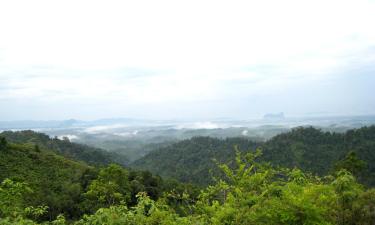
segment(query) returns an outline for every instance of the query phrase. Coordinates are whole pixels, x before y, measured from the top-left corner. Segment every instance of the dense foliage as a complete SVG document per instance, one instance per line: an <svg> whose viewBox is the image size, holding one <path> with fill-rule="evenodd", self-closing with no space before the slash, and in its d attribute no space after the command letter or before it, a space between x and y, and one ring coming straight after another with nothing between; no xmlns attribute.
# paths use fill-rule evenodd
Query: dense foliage
<svg viewBox="0 0 375 225"><path fill-rule="evenodd" d="M235 138L219 139L208 137L195 137L190 139L178 142L169 146L155 150L139 160L138 160L131 164L132 167L139 169L149 170L164 177L171 177L179 180L183 182L189 182L202 185L213 182L212 177L217 176L216 163L213 159L214 159L221 163L228 163L230 159L234 159L235 153L233 149L236 144L241 150L254 149L258 146L256 143L250 140L241 138Z"/></svg>
<svg viewBox="0 0 375 225"><path fill-rule="evenodd" d="M156 200L160 197L165 190L170 190L176 188L180 188L180 192L186 191L185 185L170 181L163 181L159 176L154 176L149 172L128 170L118 165L113 164L100 168L93 167L81 162L73 161L57 154L53 151L41 149L30 143L22 144L9 143L5 138L0 138L0 182L3 181L5 187L16 187L11 193L16 192L9 201L5 201L3 196L0 195L3 206L0 210L7 215L21 211L17 209L28 206L36 208L40 206L49 209L37 217L37 221L51 220L62 214L69 220L74 220L79 218L86 213L92 213L102 207L107 207L114 204L124 203L129 206L136 205L136 194L140 192L145 192L151 199ZM194 188L189 186L189 190L193 193ZM23 199L19 201L16 199Z"/></svg>
<svg viewBox="0 0 375 225"><path fill-rule="evenodd" d="M79 206L75 203L79 202L82 185L85 179L85 175L90 173L94 169L84 164L72 161L57 155L51 151L47 151L36 147L32 144L16 144L8 143L0 152L0 181L8 178L14 181L26 182L33 191L25 200L29 205L34 206L44 205L49 207L48 216L46 213L47 218L52 218L62 212L66 213L71 217L77 217L76 213Z"/></svg>
<svg viewBox="0 0 375 225"><path fill-rule="evenodd" d="M19 140L17 144L4 137L0 137L0 225L17 224L75 224L79 225L100 224L177 224L208 224L303 225L325 224L330 225L375 225L375 190L357 181L368 184L373 179L371 159L372 155L364 157L362 152L373 153L374 127L367 127L342 134L324 133L313 128L298 128L289 133L283 134L265 143L257 143L244 139L215 139L203 137L195 138L171 145L169 154L175 157L174 148L185 145L186 150L175 163L185 165L189 162L200 169L191 171L197 176L205 175L195 181L204 183L204 179L209 180L208 176L215 175L210 185L200 189L190 184L185 184L172 180L165 180L148 172L127 169L117 164L95 167L79 161L74 161L56 153L40 143L36 144L27 139L24 144ZM311 145L323 150L332 149L327 152L314 151L317 158L332 164L326 165L327 171L320 171L322 163L313 164L306 168L303 162L307 162ZM270 163L264 162L271 153L276 155ZM184 176L189 176L189 167L172 167L186 170ZM275 152L276 143L280 143L279 152ZM344 150L335 149L334 145L341 146ZM211 168L212 174L202 171ZM211 164L204 164L209 156ZM204 150L205 146L209 146L210 151ZM198 164L203 162L204 169ZM159 149L159 155L165 154ZM243 150L248 147L254 150ZM232 150L234 145L238 151ZM200 157L202 161L195 162ZM317 176L321 173L328 175ZM281 154L290 154L289 157ZM226 164L220 162L231 162Z"/></svg>
<svg viewBox="0 0 375 225"><path fill-rule="evenodd" d="M375 156L375 126L369 127L363 127L359 129L349 130L344 133L339 133L323 132L312 127L303 128L303 127L294 129L290 132L278 135L263 145L264 157L263 155L262 160L270 162L275 165L292 168L297 167L305 171L309 171L315 174L321 175L325 175L335 169L335 164L345 159L348 154L352 153L365 163L357 174L360 182L368 185L375 186Z"/></svg>
<svg viewBox="0 0 375 225"><path fill-rule="evenodd" d="M52 138L45 134L36 132L29 130L24 131L18 131L14 132L10 131L5 131L0 133L0 137L5 137L9 142L18 143L31 143L36 145L40 148L48 149L53 150L57 153L69 158L86 162L90 164L98 164L105 165L114 162L123 165L127 165L129 162L125 156L111 152L81 144L70 142L68 138L61 140L56 137Z"/></svg>
<svg viewBox="0 0 375 225"><path fill-rule="evenodd" d="M187 202L184 206L186 214L178 214L173 206L168 205L168 198L172 196L168 194L156 201L151 199L143 192L137 193L137 204L130 208L124 201L112 202L107 207L98 209L94 214L84 216L77 221L69 221L76 225L102 224L131 224L135 225L162 224L243 224L270 225L328 224L351 225L370 225L375 223L375 189L367 190L357 183L354 177L347 170L341 170L333 176L320 178L304 173L298 169L275 169L266 164L258 164L255 159L262 153L258 151L254 154L248 153L243 157L238 151L235 158L236 163L233 169L224 164L219 166L225 175L223 179L201 191L198 199L194 201L186 194L180 195L181 202ZM47 210L42 207L37 208L23 207L23 198L26 187L21 183L15 183L7 179L0 185L0 198L7 200L0 203L1 217L0 224L36 224L35 220L31 220L27 215L41 215ZM128 175L122 173L118 174L117 167L111 167L99 176L113 176L105 173L113 170L120 177ZM49 224L67 224L66 219L61 215ZM9 200L18 203L13 207L7 207ZM108 196L118 197L116 191L112 193ZM129 190L126 184L123 190ZM115 190L110 186L108 190Z"/></svg>
<svg viewBox="0 0 375 225"><path fill-rule="evenodd" d="M356 172L360 182L371 186L375 185L375 137L375 125L354 130L350 130L344 133L338 133L324 132L318 129L311 127L304 127L296 128L289 132L278 135L268 141L255 143L250 140L242 138L233 138L221 139L206 137L198 137L176 143L170 146L158 149L150 153L144 157L131 164L134 168L151 170L164 177L172 177L181 181L187 182L191 182L203 185L212 184L213 179L209 179L210 175L210 169L216 175L216 167L214 159L221 163L226 163L230 164L234 158L234 146L238 144L238 148L242 151L253 151L258 147L262 148L263 154L259 160L269 162L274 166L278 166L292 168L297 167L317 175L326 175L335 171L335 164L344 159L351 152L360 160L364 162L360 169Z"/></svg>

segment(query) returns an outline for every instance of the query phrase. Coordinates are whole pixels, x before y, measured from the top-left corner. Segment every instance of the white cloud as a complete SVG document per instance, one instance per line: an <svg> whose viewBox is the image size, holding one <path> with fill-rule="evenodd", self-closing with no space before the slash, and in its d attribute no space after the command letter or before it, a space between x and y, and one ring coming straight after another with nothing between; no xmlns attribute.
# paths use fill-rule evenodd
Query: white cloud
<svg viewBox="0 0 375 225"><path fill-rule="evenodd" d="M72 141L73 140L79 139L80 138L76 135L68 134L64 134L66 135L62 135L58 136L58 139L63 140L65 139L63 138L67 138Z"/></svg>
<svg viewBox="0 0 375 225"><path fill-rule="evenodd" d="M203 121L205 122L186 123L186 124L177 125L176 128L177 129L212 129L225 128L230 127L227 125L219 124L208 121Z"/></svg>
<svg viewBox="0 0 375 225"><path fill-rule="evenodd" d="M280 1L191 1L187 2L175 1L84 1L15 1L0 2L1 48L5 48L6 62L13 65L24 64L44 64L74 68L111 68L121 66L186 69L193 68L200 71L214 67L228 67L262 63L282 63L289 59L285 57L298 57L307 53L336 54L356 48L365 47L369 44L374 44L375 32L371 27L375 18L373 1L298 1L294 0Z"/></svg>
<svg viewBox="0 0 375 225"><path fill-rule="evenodd" d="M130 125L120 124L115 124L113 125L109 125L95 126L89 127L85 129L84 128L84 132L92 134L100 133L104 133L115 129L124 128L128 127Z"/></svg>
<svg viewBox="0 0 375 225"><path fill-rule="evenodd" d="M276 96L294 88L327 82L345 69L373 64L375 60L375 31L372 27L375 20L375 2L362 0L303 1L299 0L233 1L194 0L190 1L160 0L121 1L69 0L63 1L35 0L0 1L0 100L37 102L39 106L47 107L55 104L89 107L86 111L107 107L108 113L116 111L137 115L140 110L147 110L149 106L159 105L168 109L158 115L171 113L182 104L195 105L197 115L204 102L221 102L252 101L262 96ZM261 110L272 110L271 106ZM233 107L223 107L234 111ZM141 108L133 111L134 106Z"/></svg>

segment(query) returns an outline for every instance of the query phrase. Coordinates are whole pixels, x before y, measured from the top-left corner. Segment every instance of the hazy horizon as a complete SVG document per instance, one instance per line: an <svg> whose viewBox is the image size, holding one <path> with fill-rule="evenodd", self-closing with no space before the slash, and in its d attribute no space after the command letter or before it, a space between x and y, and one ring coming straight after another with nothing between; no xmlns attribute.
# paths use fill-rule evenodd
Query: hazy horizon
<svg viewBox="0 0 375 225"><path fill-rule="evenodd" d="M375 117L375 114L368 113L358 114L331 114L319 112L317 113L310 113L298 115L285 115L284 113L284 118L276 119L268 119L264 117L271 114L274 115L278 113L267 113L259 116L237 117L189 117L169 118L163 119L165 118L139 117L104 117L89 119L70 118L48 119L20 119L0 120L0 122L21 122L25 121L32 122L51 122L55 121L57 122L72 121L93 122L97 121L124 120L130 120L148 122L156 122L158 121L166 123L171 122L181 123L188 122L213 122L238 121L236 122L245 121L261 121L263 120L268 123L276 122L276 123L295 119L299 120L318 119L322 120L326 118L330 118L335 119L353 118L371 117Z"/></svg>
<svg viewBox="0 0 375 225"><path fill-rule="evenodd" d="M0 2L0 121L25 120L64 120L68 119L91 120L106 118L175 119L188 119L205 120L223 117L239 119L260 118L265 114L284 112L286 116L327 115L375 115L374 89L375 83L375 30L372 25L375 20L375 0L335 1L189 1L65 1L61 2L16 0Z"/></svg>

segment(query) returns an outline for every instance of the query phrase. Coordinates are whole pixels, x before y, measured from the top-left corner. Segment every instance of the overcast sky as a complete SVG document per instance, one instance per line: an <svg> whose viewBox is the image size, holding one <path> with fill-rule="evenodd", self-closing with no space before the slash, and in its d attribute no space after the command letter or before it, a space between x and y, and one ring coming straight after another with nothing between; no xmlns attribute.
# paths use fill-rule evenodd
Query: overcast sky
<svg viewBox="0 0 375 225"><path fill-rule="evenodd" d="M178 0L96 1L67 0L61 1L13 0L0 2L0 120L20 120L29 119L42 120L75 118L88 120L107 117L128 117L166 119L187 118L207 119L220 117L247 118L274 112L284 112L287 116L324 114L337 115L375 114L375 1L316 0L312 1L288 0L235 1Z"/></svg>

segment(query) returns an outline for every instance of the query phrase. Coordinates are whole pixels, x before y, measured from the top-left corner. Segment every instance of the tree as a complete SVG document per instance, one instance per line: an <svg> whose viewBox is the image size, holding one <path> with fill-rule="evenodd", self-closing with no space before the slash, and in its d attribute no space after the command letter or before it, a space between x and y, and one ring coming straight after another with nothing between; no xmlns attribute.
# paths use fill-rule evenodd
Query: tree
<svg viewBox="0 0 375 225"><path fill-rule="evenodd" d="M316 178L297 169L290 170L284 169L277 170L266 164L260 164L255 161L261 154L260 150L255 153L247 153L244 158L238 151L236 158L236 167L233 169L224 164L220 166L227 178L220 181L215 185L207 188L202 194L200 200L197 205L201 215L205 218L208 224L253 224L272 225L327 224L333 224L336 218L331 216L333 212L333 206L336 201L334 190L331 185L324 185Z"/></svg>
<svg viewBox="0 0 375 225"><path fill-rule="evenodd" d="M36 152L40 152L39 144L38 146L37 143L34 147L34 149Z"/></svg>
<svg viewBox="0 0 375 225"><path fill-rule="evenodd" d="M24 225L31 224L36 224L35 222L26 218L27 217L33 218L35 220L47 212L48 207L44 206L33 207L31 206L26 207L26 202L25 200L28 195L32 194L32 190L26 183L18 182L9 179L5 179L0 185L0 223L5 225L9 224L20 224Z"/></svg>
<svg viewBox="0 0 375 225"><path fill-rule="evenodd" d="M0 137L0 150L1 150L5 149L7 145L7 141L5 137Z"/></svg>
<svg viewBox="0 0 375 225"><path fill-rule="evenodd" d="M358 158L355 152L351 151L346 155L346 157L345 158L339 161L335 164L335 170L338 171L342 170L344 169L348 171L353 175L358 178L364 170L366 166L366 163Z"/></svg>
<svg viewBox="0 0 375 225"><path fill-rule="evenodd" d="M128 179L128 171L124 169L120 166L115 164L110 164L109 166L102 169L100 171L97 179L93 180L91 184L89 185L88 190L85 195L91 203L89 203L92 207L94 202L94 208L107 207L119 204L123 202L130 202L130 185Z"/></svg>
<svg viewBox="0 0 375 225"><path fill-rule="evenodd" d="M23 214L24 212L24 208L26 207L24 201L25 195L31 194L32 191L25 183L15 182L9 179L5 179L0 185L0 217L5 217L10 216L16 214Z"/></svg>
<svg viewBox="0 0 375 225"><path fill-rule="evenodd" d="M371 224L371 225L375 224L375 189L370 189L366 191L361 193L360 193L358 197L353 204L353 213L355 216L355 220L357 224Z"/></svg>
<svg viewBox="0 0 375 225"><path fill-rule="evenodd" d="M362 187L356 182L355 178L351 173L346 170L342 170L337 173L337 178L331 183L334 188L337 196L337 225L347 225L356 224L356 215L354 214L353 205L356 200L362 191Z"/></svg>

